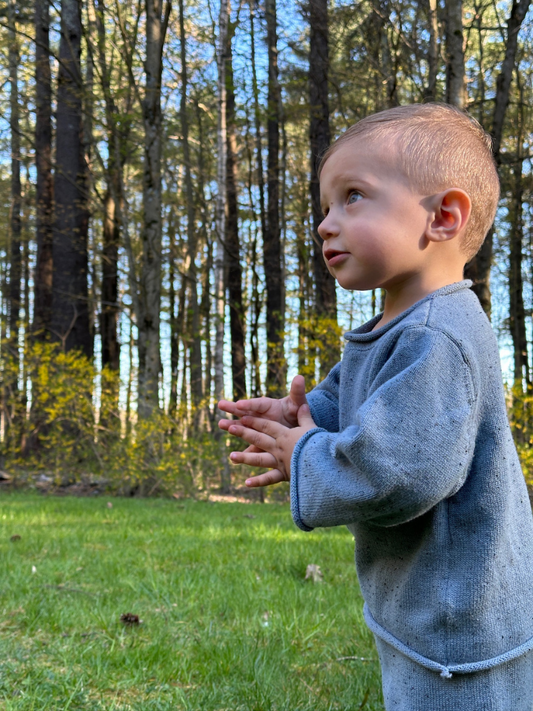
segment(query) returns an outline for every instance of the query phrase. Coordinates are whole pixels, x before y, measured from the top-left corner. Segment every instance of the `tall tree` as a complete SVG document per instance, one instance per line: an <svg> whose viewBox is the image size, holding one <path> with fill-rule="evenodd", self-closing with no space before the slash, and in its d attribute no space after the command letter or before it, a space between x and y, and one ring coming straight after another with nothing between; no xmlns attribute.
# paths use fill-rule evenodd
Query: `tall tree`
<svg viewBox="0 0 533 711"><path fill-rule="evenodd" d="M112 70L107 59L107 40L105 24L105 6L103 0L94 0L95 20L97 40L98 72L104 100L108 153L108 160L105 172L106 188L103 199L102 278L100 328L102 343L102 364L115 371L119 371L120 355L120 346L118 338L118 321L119 315L118 292L118 260L121 231L126 232L124 206L123 174L128 155L127 147L131 126L131 106L134 86L130 80L122 105L119 109L112 87ZM137 280L130 275L134 300L137 304ZM136 29L132 40L135 41Z"/></svg>
<svg viewBox="0 0 533 711"><path fill-rule="evenodd" d="M266 275L267 307L267 373L266 386L268 394L272 396L281 396L286 390L286 364L284 352L284 314L282 313L284 284L282 279L279 198L280 101L280 92L278 79L277 42L277 23L276 0L266 0L265 5L267 28L268 66L267 142L268 146L267 171L268 202L266 231L263 239L264 255L264 270Z"/></svg>
<svg viewBox="0 0 533 711"><path fill-rule="evenodd" d="M142 257L139 300L138 331L139 379L138 388L138 411L141 418L148 417L159 404L158 391L160 367L160 332L161 264L162 221L161 166L162 123L161 118L161 83L163 64L163 50L171 8L171 0L166 0L164 12L162 0L146 0L146 28L145 93L142 103L144 131L143 202Z"/></svg>
<svg viewBox="0 0 533 711"><path fill-rule="evenodd" d="M438 11L437 0L427 0L428 27L429 31L428 56L428 78L426 87L424 92L426 99L436 100L436 94L437 80L439 65L439 44L438 21Z"/></svg>
<svg viewBox="0 0 533 711"><path fill-rule="evenodd" d="M235 93L232 54L232 40L235 27L231 22L227 36L226 63L226 121L227 135L226 158L226 193L227 201L225 250L231 342L231 362L234 399L246 398L245 369L245 320L242 284L242 272L240 256L239 219L237 193Z"/></svg>
<svg viewBox="0 0 533 711"><path fill-rule="evenodd" d="M505 55L497 80L491 131L493 138L493 154L497 165L500 166L501 160L501 147L503 134L504 122L509 102L510 90L518 43L518 34L530 5L531 0L513 0L511 13L507 22L507 36L505 46ZM477 295L485 312L490 316L491 312L490 274L492 264L493 252L493 229L490 229L480 250L465 268L465 276L473 281L473 290Z"/></svg>
<svg viewBox="0 0 533 711"><path fill-rule="evenodd" d="M191 392L194 415L194 425L198 426L203 393L202 370L202 359L200 333L200 313L198 299L198 291L196 262L198 243L196 225L194 192L193 188L189 134L189 123L187 107L188 103L188 73L186 39L183 0L179 0L180 47L181 53L181 93L180 116L185 178L185 195L187 206L187 258L185 267L188 274L188 286L191 317L190 376Z"/></svg>
<svg viewBox="0 0 533 711"><path fill-rule="evenodd" d="M89 321L88 294L87 218L86 207L87 202L83 135L82 104L82 82L80 64L82 26L81 21L81 9L78 0L61 0L61 38L60 42L57 102L56 167L54 182L55 214L53 234L53 291L51 332L65 350L79 349L87 356L92 356L92 340Z"/></svg>
<svg viewBox="0 0 533 711"><path fill-rule="evenodd" d="M222 398L224 393L224 328L225 306L224 254L226 221L226 173L227 163L226 152L227 148L226 109L227 94L226 89L226 67L227 35L229 16L229 0L221 0L218 26L217 59L218 71L217 88L217 191L215 220L216 224L215 277L216 325L214 396L216 401Z"/></svg>
<svg viewBox="0 0 533 711"><path fill-rule="evenodd" d="M262 147L261 112L257 74L256 57L255 30L256 0L250 0L250 37L252 80L252 86L254 114L256 177L259 192L259 211L261 236L263 240L266 233L265 192ZM251 360L253 369L252 388L253 397L259 397L261 389L260 358L259 353L259 323L262 307L262 300L259 293L259 278L257 270L257 230L254 235L254 241L252 245L252 307L253 311L250 332ZM252 195L250 187L250 204L253 205Z"/></svg>
<svg viewBox="0 0 533 711"><path fill-rule="evenodd" d="M464 51L463 18L463 0L446 0L446 51L447 55L446 72L446 101L460 108L466 108L465 60Z"/></svg>
<svg viewBox="0 0 533 711"><path fill-rule="evenodd" d="M526 320L523 293L523 278L522 273L524 232L523 227L523 182L522 173L523 159L520 155L513 169L513 180L510 215L510 243L509 266L509 324L513 343L514 363L514 377L515 383L522 385L523 382L529 383L530 379L527 343Z"/></svg>
<svg viewBox="0 0 533 711"><path fill-rule="evenodd" d="M9 285L9 321L11 352L13 358L18 359L18 325L21 302L21 209L22 205L21 184L21 140L18 75L19 63L19 49L16 22L16 5L14 0L9 0L9 67L10 89L10 123L11 145L11 196L10 219L10 262ZM17 377L12 381L12 388L17 390Z"/></svg>
<svg viewBox="0 0 533 711"><path fill-rule="evenodd" d="M51 158L52 129L51 120L51 77L49 48L50 0L35 0L34 24L35 28L35 82L36 90L35 145L36 167L36 225L37 259L34 278L35 286L33 333L36 339L42 340L48 337L51 323L52 295L52 227L53 205L53 182Z"/></svg>
<svg viewBox="0 0 533 711"><path fill-rule="evenodd" d="M226 200L227 138L226 115L227 90L226 85L227 38L230 8L229 0L221 0L218 25L217 60L218 73L217 78L217 182L216 217L215 288L216 312L216 325L214 395L217 402L224 396L224 354L225 288L224 268L225 264ZM226 493L230 491L231 480L229 468L225 454L223 438L218 434L223 464L221 472L221 492Z"/></svg>
<svg viewBox="0 0 533 711"><path fill-rule="evenodd" d="M317 231L323 216L320 200L320 186L317 168L321 157L330 144L328 75L329 65L329 50L328 5L327 0L310 0L309 5L310 39L309 68L309 94L310 116L309 130L311 161L311 174L310 189L313 225L313 261L316 290L315 306L317 315L336 321L336 292L335 281L327 269L322 252L323 241ZM340 358L340 346L328 345L320 354L320 364L321 376L324 377Z"/></svg>

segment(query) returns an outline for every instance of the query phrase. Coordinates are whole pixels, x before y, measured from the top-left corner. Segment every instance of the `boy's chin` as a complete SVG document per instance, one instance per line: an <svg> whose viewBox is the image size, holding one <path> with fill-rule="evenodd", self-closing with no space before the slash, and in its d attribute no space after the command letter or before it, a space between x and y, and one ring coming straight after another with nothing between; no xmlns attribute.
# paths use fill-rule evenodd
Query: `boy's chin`
<svg viewBox="0 0 533 711"><path fill-rule="evenodd" d="M354 279L344 279L336 277L336 281L340 287L347 291L355 291L366 292L374 290L381 288L380 283L376 283L374 280L368 279L360 279L362 280Z"/></svg>

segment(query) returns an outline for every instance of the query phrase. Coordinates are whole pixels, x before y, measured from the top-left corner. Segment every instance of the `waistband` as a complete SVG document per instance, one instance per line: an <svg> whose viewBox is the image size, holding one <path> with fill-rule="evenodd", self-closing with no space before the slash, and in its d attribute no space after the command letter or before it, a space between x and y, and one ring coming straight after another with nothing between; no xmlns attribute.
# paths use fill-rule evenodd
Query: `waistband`
<svg viewBox="0 0 533 711"><path fill-rule="evenodd" d="M440 673L441 677L448 679L452 678L453 674L467 674L487 670L520 657L533 649L533 637L522 644L502 654L492 658L476 662L444 665L434 661L418 653L399 640L376 621L373 617L366 602L363 609L363 615L368 626L375 635L413 661L430 670Z"/></svg>

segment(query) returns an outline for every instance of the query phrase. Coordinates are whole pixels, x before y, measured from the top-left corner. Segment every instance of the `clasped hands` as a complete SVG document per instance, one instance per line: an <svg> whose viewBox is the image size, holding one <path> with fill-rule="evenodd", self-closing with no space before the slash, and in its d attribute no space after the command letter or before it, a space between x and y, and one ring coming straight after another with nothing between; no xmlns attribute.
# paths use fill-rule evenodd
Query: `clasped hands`
<svg viewBox="0 0 533 711"><path fill-rule="evenodd" d="M299 375L293 379L288 397L277 399L264 397L234 402L222 400L218 403L219 409L239 419L221 419L218 423L220 428L248 443L248 447L243 451L235 451L230 454L231 462L257 467L270 468L267 472L247 479L245 483L247 487L260 487L290 480L290 464L293 451L298 440L308 431L316 427L308 406L305 393L305 382L303 376Z"/></svg>

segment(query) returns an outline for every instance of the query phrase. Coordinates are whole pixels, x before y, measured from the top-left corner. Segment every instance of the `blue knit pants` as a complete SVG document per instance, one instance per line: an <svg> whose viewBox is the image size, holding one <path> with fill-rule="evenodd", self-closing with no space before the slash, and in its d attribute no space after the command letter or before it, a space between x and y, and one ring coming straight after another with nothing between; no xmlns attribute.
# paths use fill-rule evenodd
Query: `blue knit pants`
<svg viewBox="0 0 533 711"><path fill-rule="evenodd" d="M427 669L408 658L378 637L375 637L381 664L383 691L386 711L533 711L533 650L518 658L485 671L466 674L455 674L449 679L442 678L438 673Z"/></svg>

